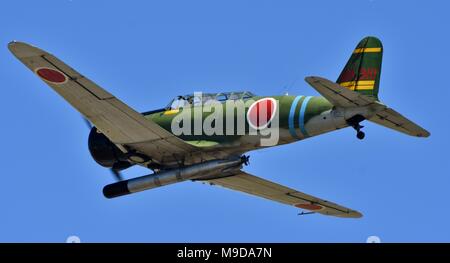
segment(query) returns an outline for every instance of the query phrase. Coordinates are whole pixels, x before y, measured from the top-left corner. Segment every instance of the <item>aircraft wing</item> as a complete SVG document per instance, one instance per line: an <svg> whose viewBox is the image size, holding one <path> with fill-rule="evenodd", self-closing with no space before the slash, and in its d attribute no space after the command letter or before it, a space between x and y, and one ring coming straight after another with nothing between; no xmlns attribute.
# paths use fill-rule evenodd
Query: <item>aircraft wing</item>
<svg viewBox="0 0 450 263"><path fill-rule="evenodd" d="M362 214L356 211L339 205L295 190L267 180L261 178L247 173L243 171L240 171L230 176L207 178L201 178L200 180L207 182L213 185L217 185L234 190L257 196L282 203L325 215L350 218L357 218L362 217Z"/></svg>
<svg viewBox="0 0 450 263"><path fill-rule="evenodd" d="M331 103L335 106L340 107L353 107L366 106L375 102L376 102L375 98L372 98L343 87L338 84L324 78L311 76L312 77L306 77L305 81L309 84Z"/></svg>
<svg viewBox="0 0 450 263"><path fill-rule="evenodd" d="M117 98L88 79L54 56L40 49L25 43L19 42L11 42L8 46L10 50L17 58L42 79L53 89L90 121L114 143L121 145L126 145L156 159L162 159L168 156L185 155L195 150L197 148L186 143L128 106Z"/></svg>

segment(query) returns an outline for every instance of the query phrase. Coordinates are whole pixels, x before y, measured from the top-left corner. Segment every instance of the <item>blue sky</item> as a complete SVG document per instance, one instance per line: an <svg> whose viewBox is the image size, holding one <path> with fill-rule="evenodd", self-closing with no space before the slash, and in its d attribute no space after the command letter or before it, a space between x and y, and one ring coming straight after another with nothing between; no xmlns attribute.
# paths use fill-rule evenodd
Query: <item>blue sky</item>
<svg viewBox="0 0 450 263"><path fill-rule="evenodd" d="M69 235L78 235L83 242L363 242L368 236L377 235L384 242L450 242L449 186L450 182L448 100L450 93L445 78L448 74L449 5L446 1L242 1L54 1L3 1L0 10L0 74L2 95L0 99L2 151L0 151L2 190L0 194L0 242L64 242ZM375 35L384 42L384 55L379 96L382 101L429 130L432 135L427 139L414 138L368 123L365 128L366 139L358 142L352 129L345 129L292 144L251 153L251 165L244 169L257 175L361 211L365 215L360 221L314 215L299 217L295 208L220 188L187 182L112 200L105 199L101 192L103 186L113 181L109 171L97 165L91 158L87 148L88 131L79 114L10 54L5 45L13 39L29 42L54 54L140 112L165 106L173 96L198 91L222 91L249 90L260 95L291 94L318 95L302 80L307 75L318 75L335 80L357 42L366 35ZM124 174L130 178L148 173L143 168L132 168Z"/></svg>

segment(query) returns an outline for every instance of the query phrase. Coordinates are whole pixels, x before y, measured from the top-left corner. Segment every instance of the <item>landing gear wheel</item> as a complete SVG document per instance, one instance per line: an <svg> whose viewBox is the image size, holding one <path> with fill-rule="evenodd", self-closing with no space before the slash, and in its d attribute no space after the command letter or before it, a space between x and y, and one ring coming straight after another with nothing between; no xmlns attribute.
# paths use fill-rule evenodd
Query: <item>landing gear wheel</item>
<svg viewBox="0 0 450 263"><path fill-rule="evenodd" d="M365 133L360 130L365 126L360 125L360 121L361 122L365 120L364 116L360 115L356 115L347 120L347 124L356 130L357 134L356 135L357 138L361 140L364 139L365 135Z"/></svg>
<svg viewBox="0 0 450 263"><path fill-rule="evenodd" d="M365 135L365 133L361 131L358 131L356 137L357 135L357 138L361 140L364 139Z"/></svg>

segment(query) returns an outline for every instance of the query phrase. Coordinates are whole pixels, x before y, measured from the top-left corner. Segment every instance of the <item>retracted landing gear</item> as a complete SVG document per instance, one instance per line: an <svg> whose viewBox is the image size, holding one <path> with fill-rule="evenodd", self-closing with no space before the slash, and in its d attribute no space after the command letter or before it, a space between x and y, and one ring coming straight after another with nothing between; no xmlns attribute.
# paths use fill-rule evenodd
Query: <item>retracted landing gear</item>
<svg viewBox="0 0 450 263"><path fill-rule="evenodd" d="M347 120L347 123L357 131L356 137L361 140L364 139L365 135L366 134L362 131L360 130L365 126L360 125L360 122L366 119L362 116L360 115L356 115Z"/></svg>

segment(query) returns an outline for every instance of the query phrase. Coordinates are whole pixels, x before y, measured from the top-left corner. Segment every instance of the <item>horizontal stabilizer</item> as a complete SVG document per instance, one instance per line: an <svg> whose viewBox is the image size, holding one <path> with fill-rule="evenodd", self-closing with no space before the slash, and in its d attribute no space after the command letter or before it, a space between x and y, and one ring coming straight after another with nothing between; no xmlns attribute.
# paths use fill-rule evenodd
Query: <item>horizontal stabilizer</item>
<svg viewBox="0 0 450 263"><path fill-rule="evenodd" d="M349 108L356 107L369 107L375 114L371 117L368 120L383 126L412 136L421 137L427 137L431 134L429 132L413 122L409 120L394 110L386 106L378 101L373 97L356 92L343 87L338 84L324 78L318 77L306 77L305 80L333 105L337 107Z"/></svg>
<svg viewBox="0 0 450 263"><path fill-rule="evenodd" d="M404 133L408 135L419 137L429 137L430 133L426 130L403 116L391 108L387 108L377 113L371 118L368 120L388 128Z"/></svg>
<svg viewBox="0 0 450 263"><path fill-rule="evenodd" d="M375 102L376 102L376 99L370 96L359 93L351 90L340 85L336 83L321 77L311 76L304 79L309 84L315 89L333 105L339 107L357 107L366 106Z"/></svg>

